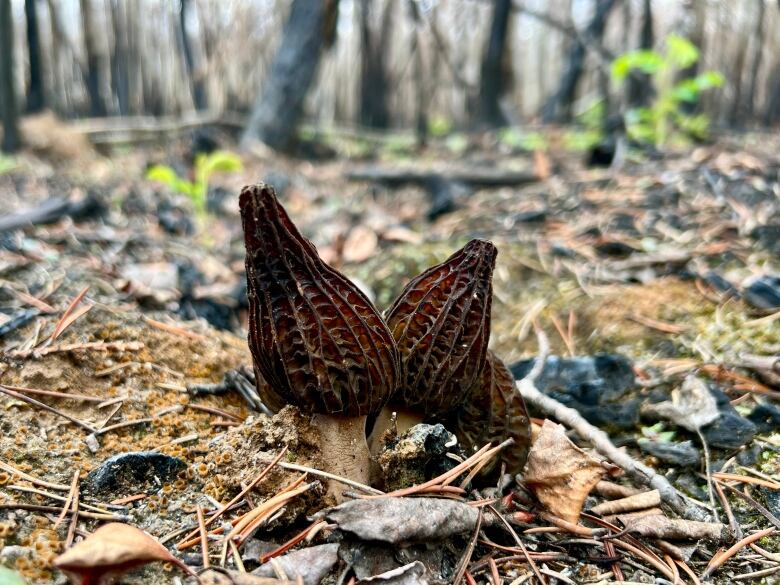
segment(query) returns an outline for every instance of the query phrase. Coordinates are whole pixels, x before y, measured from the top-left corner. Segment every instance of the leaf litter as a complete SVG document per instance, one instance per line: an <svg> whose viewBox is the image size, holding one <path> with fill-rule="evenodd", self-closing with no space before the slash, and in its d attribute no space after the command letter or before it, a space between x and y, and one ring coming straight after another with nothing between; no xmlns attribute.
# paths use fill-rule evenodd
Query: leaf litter
<svg viewBox="0 0 780 585"><path fill-rule="evenodd" d="M201 508L206 528L213 583L293 582L316 562L283 558L308 551L313 559L331 561L325 579L396 583L466 581L588 582L653 575L690 582L705 572L719 582L779 566L771 520L777 513L777 431L765 426L744 448L716 450L712 470L680 471L674 486L707 510L707 474L721 487L743 536L714 521L699 523L678 517L644 487L637 497L626 477L579 493L582 502L567 512L534 500L528 477L502 477L491 485L457 487L486 453L461 453L456 446L443 455L405 459L427 464L402 477L424 477L417 487L397 486L398 497L370 499L356 487L349 506L371 510L355 520L373 529L384 526L385 544L346 521L339 526L337 507L312 524L308 519L327 506L316 435L303 415L289 408L272 417L254 411L236 393L193 395L187 386L220 383L226 371L252 363L239 330L245 313L237 215L215 218L210 243L164 231L153 216L160 197L187 211L184 204L139 182L141 160L133 153L124 171L100 185L124 210L10 233L0 252L3 360L0 382L5 389L0 484L0 560L33 583L55 580L54 560L97 537L108 519L139 527L192 569L204 566L197 511ZM535 355L534 323L548 331L553 354L567 356L614 352L629 356L639 383L632 391L684 437L726 418L722 405L702 390L700 402L678 400L688 374L696 373L723 390L739 421L760 407L770 414L777 389L772 358L780 348L780 323L750 286L779 267L754 226L771 223L777 200L777 156L761 154L747 161L733 145L719 144L697 150L690 158L670 156L612 176L566 164L543 183L514 188L479 189L430 224L414 207L425 209L425 194L415 187L381 188L370 198L364 183L342 182L350 163L320 163L300 169L285 161L272 161L293 179L285 202L312 239L333 251L332 260L369 288L383 309L413 275L444 259L474 236L490 237L500 250L494 281L492 348L508 362ZM150 452L183 461L181 471L97 496L86 488L88 474L113 455ZM130 574L148 584L186 578L167 565L151 565ZM461 510L467 523L424 524L418 520L427 499L432 519L444 509ZM630 431L615 435L638 459L665 471L669 465L633 450ZM636 501L598 509L618 492ZM234 193L255 171L226 180ZM69 497L75 466L80 497ZM452 477L445 469L458 467L458 459L471 462ZM426 547L413 542L424 535L439 542ZM127 278L126 266L146 265ZM83 177L66 177L75 191ZM578 400L588 399L588 387L580 386ZM22 394L54 409L43 411ZM181 549L175 545L194 537L197 542ZM527 222L529 208L542 222ZM64 550L70 532L75 547ZM260 567L262 576L242 572ZM590 442L576 439L581 452ZM252 483L268 467L264 480Z"/></svg>

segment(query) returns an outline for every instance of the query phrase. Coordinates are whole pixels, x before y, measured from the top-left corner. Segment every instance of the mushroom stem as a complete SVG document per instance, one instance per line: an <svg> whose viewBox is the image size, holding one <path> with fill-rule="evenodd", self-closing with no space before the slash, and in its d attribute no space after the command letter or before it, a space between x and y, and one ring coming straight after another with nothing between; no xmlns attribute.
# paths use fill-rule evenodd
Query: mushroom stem
<svg viewBox="0 0 780 585"><path fill-rule="evenodd" d="M423 422L424 418L420 413L413 412L412 410L395 405L387 405L381 410L377 417L370 435L368 441L371 456L377 457L381 451L384 445L383 437L386 431L394 427L398 435L403 433L412 427Z"/></svg>
<svg viewBox="0 0 780 585"><path fill-rule="evenodd" d="M325 471L367 485L370 481L370 455L365 435L366 425L366 416L353 417L334 415L314 414L312 418L312 425L318 429L321 439L320 450ZM344 500L342 493L346 489L344 485L330 480L327 484L327 492L335 498L338 504Z"/></svg>

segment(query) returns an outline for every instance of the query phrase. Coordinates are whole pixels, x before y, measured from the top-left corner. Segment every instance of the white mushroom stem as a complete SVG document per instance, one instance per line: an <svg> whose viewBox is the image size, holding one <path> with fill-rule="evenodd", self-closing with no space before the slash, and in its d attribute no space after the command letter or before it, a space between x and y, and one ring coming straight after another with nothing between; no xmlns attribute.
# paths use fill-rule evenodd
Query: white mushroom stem
<svg viewBox="0 0 780 585"><path fill-rule="evenodd" d="M423 422L423 416L408 409L399 407L392 405L383 407L378 415L368 441L370 452L373 457L377 457L381 451L384 444L383 440L386 432L391 429L395 429L395 432L400 435L414 426Z"/></svg>
<svg viewBox="0 0 780 585"><path fill-rule="evenodd" d="M315 414L312 418L312 425L318 429L321 438L320 447L324 470L335 475L366 485L370 483L370 455L366 439L366 416L352 417L333 415ZM339 504L343 501L343 493L345 486L335 481L329 481L327 486L328 494L332 495Z"/></svg>

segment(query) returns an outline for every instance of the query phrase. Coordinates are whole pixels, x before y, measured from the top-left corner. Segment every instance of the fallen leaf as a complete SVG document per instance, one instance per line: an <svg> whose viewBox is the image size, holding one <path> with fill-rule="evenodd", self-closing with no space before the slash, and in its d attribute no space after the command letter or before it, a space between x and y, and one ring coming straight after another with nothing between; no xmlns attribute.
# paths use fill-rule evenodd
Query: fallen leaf
<svg viewBox="0 0 780 585"><path fill-rule="evenodd" d="M184 563L175 557L160 543L142 530L126 524L118 523L109 523L98 528L94 533L65 552L54 560L54 566L69 574L74 584L109 583L120 574L134 567L157 561L174 563L187 573L194 574Z"/></svg>
<svg viewBox="0 0 780 585"><path fill-rule="evenodd" d="M649 405L644 410L660 417L667 419L688 430L694 432L715 421L720 415L715 398L710 391L705 381L692 375L688 375L680 387L671 390L671 400Z"/></svg>
<svg viewBox="0 0 780 585"><path fill-rule="evenodd" d="M388 497L352 500L323 512L325 518L337 524L340 530L351 533L363 540L400 544L444 539L454 535L474 531L479 513L477 509L457 501L432 498L418 498Z"/></svg>
<svg viewBox="0 0 780 585"><path fill-rule="evenodd" d="M720 523L695 521L682 519L674 519L668 518L664 515L649 515L632 519L625 523L626 530L632 534L640 536L644 539L662 539L692 541L706 539L718 542L726 542L730 537L727 526Z"/></svg>
<svg viewBox="0 0 780 585"><path fill-rule="evenodd" d="M205 571L199 575L199 585L298 585L295 580L281 580L276 578L262 577L236 571L219 568L213 568Z"/></svg>
<svg viewBox="0 0 780 585"><path fill-rule="evenodd" d="M375 231L365 226L357 226L351 229L344 242L343 247L342 257L345 262L352 263L358 263L366 260L373 256L378 246L378 238Z"/></svg>
<svg viewBox="0 0 780 585"><path fill-rule="evenodd" d="M305 585L318 585L338 562L339 543L330 543L301 549L278 557L274 559L281 568L287 578L294 581L300 576ZM252 575L260 577L272 577L276 575L274 568L270 562L252 571Z"/></svg>
<svg viewBox="0 0 780 585"><path fill-rule="evenodd" d="M555 516L569 522L576 523L578 519L586 498L592 489L608 472L600 462L572 443L565 435L564 427L546 419L541 430L529 453L525 476L525 485L531 489L545 508Z"/></svg>

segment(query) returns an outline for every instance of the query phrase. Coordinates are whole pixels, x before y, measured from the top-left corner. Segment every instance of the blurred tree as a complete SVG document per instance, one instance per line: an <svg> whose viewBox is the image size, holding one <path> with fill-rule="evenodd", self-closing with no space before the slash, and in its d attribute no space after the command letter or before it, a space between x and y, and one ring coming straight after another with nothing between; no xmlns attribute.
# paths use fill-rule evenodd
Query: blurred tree
<svg viewBox="0 0 780 585"><path fill-rule="evenodd" d="M255 140L259 140L278 151L288 149L293 145L298 122L302 114L304 100L315 77L323 48L333 41L338 8L338 0L293 0L291 11L283 31L281 44L276 54L269 74L263 82L262 91L255 103L242 139L244 146Z"/></svg>
<svg viewBox="0 0 780 585"><path fill-rule="evenodd" d="M40 112L45 106L45 91L41 56L39 27L37 13L37 0L25 0L26 31L29 63L29 81L27 91L26 110L31 113Z"/></svg>
<svg viewBox="0 0 780 585"><path fill-rule="evenodd" d="M14 152L20 145L21 140L18 128L18 115L14 74L14 53L13 30L13 18L11 8L11 0L0 0L0 109L2 110L3 132L2 150L6 152Z"/></svg>
<svg viewBox="0 0 780 585"><path fill-rule="evenodd" d="M361 64L360 95L360 108L359 115L361 124L377 128L388 128L390 121L388 98L391 92L389 85L385 56L387 52L392 28L395 0L388 0L385 4L380 23L379 31L372 30L371 22L372 18L372 7L376 5L377 0L360 0Z"/></svg>
<svg viewBox="0 0 780 585"><path fill-rule="evenodd" d="M128 54L128 40L127 3L122 0L110 0L109 4L113 35L113 42L110 55L111 83L112 90L116 98L120 115L129 115L129 88L130 84Z"/></svg>
<svg viewBox="0 0 780 585"><path fill-rule="evenodd" d="M558 88L554 94L546 103L542 112L542 117L545 122L551 122L556 121L563 122L571 120L573 104L577 94L577 89L585 69L586 46L583 41L578 38L573 40ZM588 40L601 44L607 21L613 8L619 0L595 0L593 16L582 35Z"/></svg>
<svg viewBox="0 0 780 585"><path fill-rule="evenodd" d="M478 104L478 122L492 126L501 126L507 123L506 117L500 106L500 99L505 90L506 80L504 62L507 43L507 35L512 7L512 0L494 0L494 9L488 41L481 64L480 82Z"/></svg>
<svg viewBox="0 0 780 585"><path fill-rule="evenodd" d="M636 107L645 105L649 102L653 92L652 85L649 75L635 70L628 79L627 88L627 102L630 107ZM637 48L651 50L654 43L652 0L643 0L642 7L642 17L639 34L639 40Z"/></svg>
<svg viewBox="0 0 780 585"><path fill-rule="evenodd" d="M193 17L192 12L192 4L190 0L180 0L179 21L179 36L183 54L192 90L193 102L196 110L203 110L207 109L207 101L206 92L203 80L203 71L197 55L194 50L191 36L189 30L188 21Z"/></svg>
<svg viewBox="0 0 780 585"><path fill-rule="evenodd" d="M744 116L748 119L753 118L754 114L759 72L761 68L764 46L765 10L765 4L764 0L756 0L756 10L755 29L751 39L753 50L751 65L748 90L744 102Z"/></svg>
<svg viewBox="0 0 780 585"><path fill-rule="evenodd" d="M101 79L100 60L95 33L92 10L92 6L90 0L80 0L80 6L82 22L82 30L84 38L84 46L86 57L86 85L89 98L91 115L96 116L106 116L106 108L101 93Z"/></svg>

